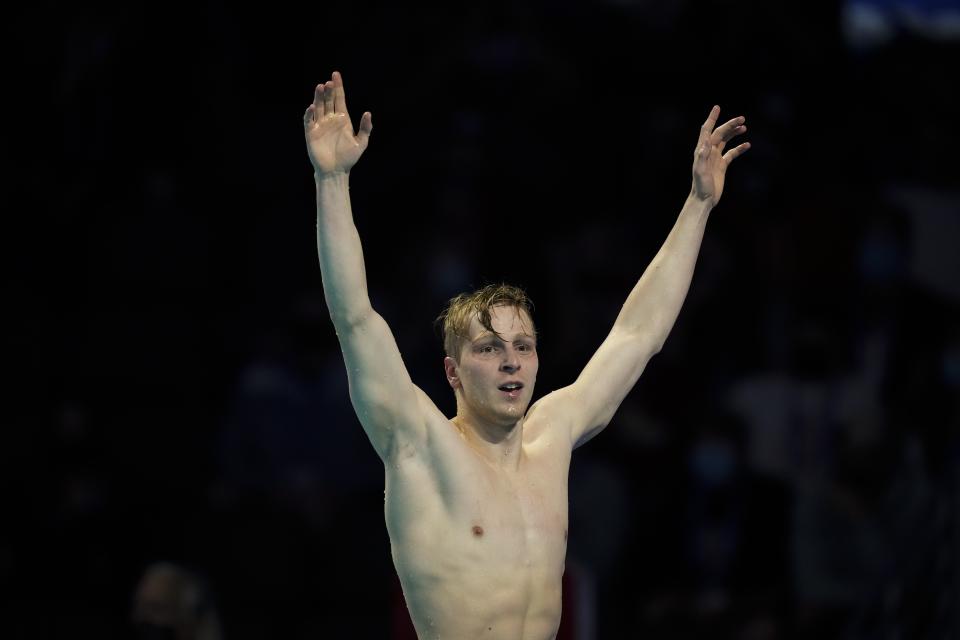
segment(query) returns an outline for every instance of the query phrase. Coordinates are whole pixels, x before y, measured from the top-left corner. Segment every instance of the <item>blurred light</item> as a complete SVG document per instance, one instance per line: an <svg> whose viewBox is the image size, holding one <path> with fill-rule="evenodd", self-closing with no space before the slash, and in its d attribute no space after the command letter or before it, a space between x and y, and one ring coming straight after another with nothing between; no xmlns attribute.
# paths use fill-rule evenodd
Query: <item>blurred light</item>
<svg viewBox="0 0 960 640"><path fill-rule="evenodd" d="M955 0L849 0L844 3L842 12L843 32L848 45L856 49L872 49L884 45L901 33L906 33L926 39L937 41L960 40L960 3Z"/></svg>

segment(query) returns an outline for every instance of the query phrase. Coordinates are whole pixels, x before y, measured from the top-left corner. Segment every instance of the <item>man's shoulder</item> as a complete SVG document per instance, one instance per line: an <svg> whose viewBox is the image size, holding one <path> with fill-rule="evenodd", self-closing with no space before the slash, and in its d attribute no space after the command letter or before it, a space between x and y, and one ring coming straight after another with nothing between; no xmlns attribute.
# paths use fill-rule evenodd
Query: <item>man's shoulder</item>
<svg viewBox="0 0 960 640"><path fill-rule="evenodd" d="M573 401L567 388L562 388L551 392L536 401L529 409L524 419L524 442L527 444L547 442L564 442L569 444L570 438L570 425L571 415L568 403Z"/></svg>

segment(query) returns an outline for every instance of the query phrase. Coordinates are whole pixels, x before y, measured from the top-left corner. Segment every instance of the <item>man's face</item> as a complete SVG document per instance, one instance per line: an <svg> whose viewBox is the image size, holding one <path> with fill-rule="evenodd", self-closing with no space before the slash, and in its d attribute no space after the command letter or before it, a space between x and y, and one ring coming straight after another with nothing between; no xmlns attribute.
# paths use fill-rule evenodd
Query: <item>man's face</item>
<svg viewBox="0 0 960 640"><path fill-rule="evenodd" d="M191 614L184 610L184 585L170 572L158 569L148 569L135 590L132 620L137 630L137 637L187 638L193 636L192 630L195 623Z"/></svg>
<svg viewBox="0 0 960 640"><path fill-rule="evenodd" d="M462 401L466 403L469 411L481 419L511 427L524 415L531 399L538 369L538 359L532 319L526 312L513 306L501 305L491 309L491 324L496 333L488 331L477 318L472 318L468 333L469 339L462 345L458 364L447 357L447 374L453 388L461 391Z"/></svg>

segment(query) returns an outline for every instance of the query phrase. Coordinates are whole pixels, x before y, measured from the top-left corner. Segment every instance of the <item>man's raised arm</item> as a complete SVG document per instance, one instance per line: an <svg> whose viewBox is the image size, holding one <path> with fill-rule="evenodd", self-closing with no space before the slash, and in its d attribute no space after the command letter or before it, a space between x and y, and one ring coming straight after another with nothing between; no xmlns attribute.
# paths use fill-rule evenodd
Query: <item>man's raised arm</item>
<svg viewBox="0 0 960 640"><path fill-rule="evenodd" d="M331 80L316 87L314 100L304 113L304 129L308 152L315 174L317 205L317 242L325 299L339 339L347 369L352 403L364 429L381 458L385 461L398 433L417 438L422 429L417 392L403 363L393 335L383 318L373 310L369 299L361 243L353 220L349 194L349 172L367 147L372 127L371 113L365 112L361 119L359 132L355 135L347 109L342 79L338 72L333 72Z"/></svg>
<svg viewBox="0 0 960 640"><path fill-rule="evenodd" d="M676 320L689 288L709 213L720 199L728 164L749 149L749 142L724 152L726 145L733 137L746 131L743 117L734 118L715 129L720 109L715 105L702 127L694 154L692 188L675 224L661 248L629 295L610 333L573 385L556 392L560 404L571 417L571 440L574 447L586 442L606 426L626 395L634 385L651 357L661 349Z"/></svg>

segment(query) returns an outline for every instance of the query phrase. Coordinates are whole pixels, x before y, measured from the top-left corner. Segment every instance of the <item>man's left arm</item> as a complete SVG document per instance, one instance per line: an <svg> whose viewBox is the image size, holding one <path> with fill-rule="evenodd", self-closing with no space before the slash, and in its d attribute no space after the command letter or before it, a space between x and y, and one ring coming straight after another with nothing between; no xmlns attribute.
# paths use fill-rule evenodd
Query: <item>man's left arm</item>
<svg viewBox="0 0 960 640"><path fill-rule="evenodd" d="M720 107L714 106L702 127L694 156L691 191L668 237L629 295L609 334L573 384L551 394L569 418L571 443L574 448L592 438L606 426L627 394L634 385L652 356L660 351L675 322L688 291L709 214L722 195L726 170L730 163L749 149L749 143L744 143L724 152L726 145L732 138L745 132L744 117L736 117L716 128Z"/></svg>

